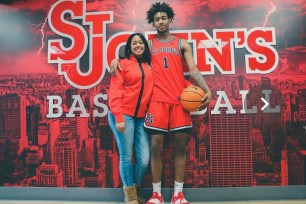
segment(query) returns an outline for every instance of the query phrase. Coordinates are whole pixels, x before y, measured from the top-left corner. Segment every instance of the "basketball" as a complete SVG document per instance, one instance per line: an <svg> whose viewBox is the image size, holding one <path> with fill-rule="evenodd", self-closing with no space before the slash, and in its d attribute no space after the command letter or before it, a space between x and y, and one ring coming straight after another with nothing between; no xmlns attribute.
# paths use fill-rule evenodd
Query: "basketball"
<svg viewBox="0 0 306 204"><path fill-rule="evenodd" d="M196 111L197 111L199 107L203 102L201 100L205 94L205 93L200 87L191 85L184 89L183 90L179 98L180 98L181 105L182 105L184 109L191 112Z"/></svg>

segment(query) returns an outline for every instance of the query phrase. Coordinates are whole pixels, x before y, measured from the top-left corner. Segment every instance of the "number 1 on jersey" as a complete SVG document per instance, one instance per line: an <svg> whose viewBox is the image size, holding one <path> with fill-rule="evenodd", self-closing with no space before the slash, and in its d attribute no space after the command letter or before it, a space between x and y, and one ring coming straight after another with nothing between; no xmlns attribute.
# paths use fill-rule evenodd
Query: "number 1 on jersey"
<svg viewBox="0 0 306 204"><path fill-rule="evenodd" d="M165 57L163 58L164 62L164 68L169 68L168 65L167 58Z"/></svg>

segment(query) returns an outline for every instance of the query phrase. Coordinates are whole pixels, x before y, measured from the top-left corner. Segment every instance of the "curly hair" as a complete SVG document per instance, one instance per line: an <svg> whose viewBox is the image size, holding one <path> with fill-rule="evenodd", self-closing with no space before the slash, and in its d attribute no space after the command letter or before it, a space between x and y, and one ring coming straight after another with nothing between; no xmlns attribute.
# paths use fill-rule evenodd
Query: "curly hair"
<svg viewBox="0 0 306 204"><path fill-rule="evenodd" d="M157 3L152 4L150 8L146 13L147 15L146 19L149 24L151 24L154 20L154 15L158 12L165 12L167 15L169 19L173 20L175 15L173 11L172 7L168 6L170 5L164 2L163 3L157 2L155 2Z"/></svg>

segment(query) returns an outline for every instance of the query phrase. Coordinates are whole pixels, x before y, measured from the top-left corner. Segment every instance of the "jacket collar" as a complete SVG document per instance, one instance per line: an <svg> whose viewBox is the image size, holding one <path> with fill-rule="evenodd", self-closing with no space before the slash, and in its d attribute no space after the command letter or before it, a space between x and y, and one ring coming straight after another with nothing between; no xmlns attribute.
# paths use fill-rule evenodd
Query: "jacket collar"
<svg viewBox="0 0 306 204"><path fill-rule="evenodd" d="M133 55L135 54L131 54L130 56L130 60L138 62L137 61L139 60Z"/></svg>
<svg viewBox="0 0 306 204"><path fill-rule="evenodd" d="M130 56L130 60L137 62L143 63L144 61L141 59L135 57L134 54L131 54Z"/></svg>

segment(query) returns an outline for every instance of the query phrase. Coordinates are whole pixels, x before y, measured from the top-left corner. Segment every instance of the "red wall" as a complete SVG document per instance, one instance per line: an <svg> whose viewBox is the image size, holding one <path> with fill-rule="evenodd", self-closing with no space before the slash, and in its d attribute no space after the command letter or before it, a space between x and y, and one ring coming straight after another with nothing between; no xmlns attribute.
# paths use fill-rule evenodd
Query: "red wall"
<svg viewBox="0 0 306 204"><path fill-rule="evenodd" d="M155 34L154 28L145 22L145 12L152 2L131 0L123 1L43 1L37 2L33 0L23 1L8 0L0 4L0 180L0 186L100 187L109 188L122 186L118 169L119 161L116 145L107 121L107 90L109 86L109 66L111 59L119 57L119 50L131 32L143 32L149 39ZM220 0L211 2L178 0L168 2L173 8L176 15L171 26L172 33L186 39L192 45L194 57L199 69L213 92L213 98L207 110L194 114L192 118L194 126L190 134L187 150L187 161L185 186L197 188L207 187L305 185L306 173L306 110L305 9L305 4L300 0L267 1L261 0L250 2L239 0L228 1ZM163 183L165 187L173 187L173 166L171 137L166 137L164 148L164 158ZM151 187L151 179L149 169L142 186ZM264 110L265 99L270 104Z"/></svg>

